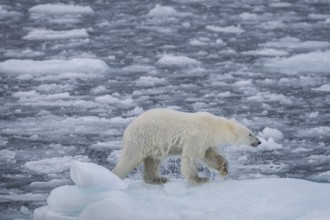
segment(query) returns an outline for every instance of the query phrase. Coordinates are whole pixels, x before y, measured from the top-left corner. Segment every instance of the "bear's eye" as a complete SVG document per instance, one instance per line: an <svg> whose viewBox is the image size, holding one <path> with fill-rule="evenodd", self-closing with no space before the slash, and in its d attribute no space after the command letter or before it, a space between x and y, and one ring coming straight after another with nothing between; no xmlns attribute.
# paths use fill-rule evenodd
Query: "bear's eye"
<svg viewBox="0 0 330 220"><path fill-rule="evenodd" d="M248 136L251 137L252 135L250 132Z"/></svg>

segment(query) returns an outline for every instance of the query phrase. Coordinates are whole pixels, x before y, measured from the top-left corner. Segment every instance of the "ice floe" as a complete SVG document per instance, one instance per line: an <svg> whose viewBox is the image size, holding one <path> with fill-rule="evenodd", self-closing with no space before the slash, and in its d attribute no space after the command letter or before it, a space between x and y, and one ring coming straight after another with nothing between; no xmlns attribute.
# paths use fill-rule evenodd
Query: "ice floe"
<svg viewBox="0 0 330 220"><path fill-rule="evenodd" d="M64 39L81 38L85 38L89 36L85 28L81 29L78 29L62 31L58 31L43 29L35 29L31 31L25 36L24 35L23 39L28 40L55 40Z"/></svg>
<svg viewBox="0 0 330 220"><path fill-rule="evenodd" d="M170 17L181 16L185 14L179 12L172 7L168 6L164 6L157 4L156 3L155 7L148 12L147 16L161 18Z"/></svg>
<svg viewBox="0 0 330 220"><path fill-rule="evenodd" d="M321 73L330 74L330 51L329 50L325 51L320 51L300 54L291 56L292 57L274 59L270 59L265 63L265 67L269 68L273 70L278 71L289 74L304 73L304 72Z"/></svg>
<svg viewBox="0 0 330 220"><path fill-rule="evenodd" d="M163 186L156 186L145 184L140 180L134 180L128 179L123 181L106 169L96 164L73 161L71 168L71 178L75 185L67 185L56 188L49 195L47 201L48 205L38 208L34 212L34 220L45 220L50 218L60 220L121 219L157 219L178 220L183 218L196 219L224 219L231 220L244 218L257 220L266 219L270 220L274 219L312 220L310 219L326 220L330 214L329 201L330 185L310 182L305 180L273 178L249 180L218 180L198 186L192 187L186 184L184 180L171 180Z"/></svg>
<svg viewBox="0 0 330 220"><path fill-rule="evenodd" d="M157 63L159 66L170 67L177 67L194 66L199 65L200 63L198 60L184 56L180 56L176 55L164 54L157 62Z"/></svg>
<svg viewBox="0 0 330 220"><path fill-rule="evenodd" d="M313 88L313 90L318 91L326 92L330 92L330 84L325 84L317 88Z"/></svg>
<svg viewBox="0 0 330 220"><path fill-rule="evenodd" d="M82 58L74 58L67 60L56 59L46 60L26 60L12 59L0 62L0 71L1 73L18 75L22 74L27 75L33 75L31 76L40 75L70 73L86 73L95 74L105 72L109 70L109 66L103 61L98 59Z"/></svg>
<svg viewBox="0 0 330 220"><path fill-rule="evenodd" d="M59 15L66 14L94 14L94 12L92 8L88 6L84 6L69 4L40 4L32 7L29 10L30 13L50 14L61 14Z"/></svg>
<svg viewBox="0 0 330 220"><path fill-rule="evenodd" d="M209 25L205 27L207 28L206 29L213 32L218 32L234 34L240 34L244 32L244 29L240 28L242 27L236 26L223 26L225 27L219 26Z"/></svg>

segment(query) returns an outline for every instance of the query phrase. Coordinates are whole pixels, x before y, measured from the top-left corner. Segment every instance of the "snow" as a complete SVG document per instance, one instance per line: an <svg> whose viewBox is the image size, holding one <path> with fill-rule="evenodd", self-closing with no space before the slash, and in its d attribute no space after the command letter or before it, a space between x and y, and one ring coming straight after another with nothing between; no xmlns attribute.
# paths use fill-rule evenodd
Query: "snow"
<svg viewBox="0 0 330 220"><path fill-rule="evenodd" d="M75 181L75 185L67 185L56 188L49 194L47 201L48 205L34 210L34 220L55 219L59 220L116 219L195 219L224 219L228 220L235 219L269 219L290 219L295 220L304 219L311 219L326 220L330 212L329 204L330 200L330 185L306 181L307 180L273 178L249 180L223 180L217 179L208 183L197 186L190 186L183 180L172 180L164 185L148 185L139 180L127 179L123 181L106 169L98 165L90 163L73 162L71 169L71 178Z"/></svg>
<svg viewBox="0 0 330 220"><path fill-rule="evenodd" d="M81 14L85 15L85 14L89 15L90 14L94 14L94 12L91 7L87 6L82 6L70 4L40 4L30 8L29 11L31 13L50 14L60 15L65 14Z"/></svg>
<svg viewBox="0 0 330 220"><path fill-rule="evenodd" d="M181 56L175 55L166 54L162 56L157 62L158 65L166 67L178 67L195 66L200 64L200 62L198 60L184 56Z"/></svg>
<svg viewBox="0 0 330 220"><path fill-rule="evenodd" d="M268 68L289 74L293 74L307 72L313 72L330 74L330 51L328 50L322 52L320 51L301 54L291 56L287 58L271 59L264 64Z"/></svg>
<svg viewBox="0 0 330 220"><path fill-rule="evenodd" d="M25 36L24 35L23 39L28 40L53 40L64 39L81 38L85 38L89 36L86 30L87 29L82 28L84 29L79 29L63 31L58 31L43 29L35 29L31 31Z"/></svg>
<svg viewBox="0 0 330 220"><path fill-rule="evenodd" d="M2 73L19 75L20 74L40 75L47 74L55 74L78 73L96 73L94 74L105 72L109 70L108 65L103 61L98 59L82 58L75 58L67 60L56 59L46 60L26 60L12 59L0 62L0 72Z"/></svg>
<svg viewBox="0 0 330 220"><path fill-rule="evenodd" d="M240 34L244 32L244 30L238 26L229 26L221 27L212 25L208 25L207 27L206 25L206 29L213 32L232 33L230 34Z"/></svg>

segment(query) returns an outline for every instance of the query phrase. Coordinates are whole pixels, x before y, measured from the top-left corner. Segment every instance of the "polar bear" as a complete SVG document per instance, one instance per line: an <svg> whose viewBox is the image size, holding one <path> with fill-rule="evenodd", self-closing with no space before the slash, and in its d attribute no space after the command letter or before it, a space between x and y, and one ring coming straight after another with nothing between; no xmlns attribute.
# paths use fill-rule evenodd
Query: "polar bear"
<svg viewBox="0 0 330 220"><path fill-rule="evenodd" d="M203 161L210 167L216 169L223 175L227 174L227 160L217 152L217 148L222 145L250 145L255 147L261 143L259 139L253 135L249 129L234 120L216 116L207 112L189 113L168 109L154 109L145 112L138 116L126 129L123 136L122 152L116 165L112 172L123 179L136 167L143 161L144 167L144 172L143 177L145 182L154 184L165 183L166 179L159 176L158 171L161 159L167 156L174 155L181 155L181 171L184 176L190 183L195 184L206 182L208 178L202 178L198 176L198 162Z"/></svg>

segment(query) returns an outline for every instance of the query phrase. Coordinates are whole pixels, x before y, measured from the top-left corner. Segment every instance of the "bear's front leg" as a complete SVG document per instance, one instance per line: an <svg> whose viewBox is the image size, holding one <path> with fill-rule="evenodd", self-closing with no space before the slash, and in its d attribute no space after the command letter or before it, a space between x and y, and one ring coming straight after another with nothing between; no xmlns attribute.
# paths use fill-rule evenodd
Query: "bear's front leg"
<svg viewBox="0 0 330 220"><path fill-rule="evenodd" d="M207 182L208 180L208 178L202 178L198 176L198 165L194 159L190 157L186 156L187 157L182 157L181 162L181 171L184 176L188 179L188 182L194 185L195 185Z"/></svg>
<svg viewBox="0 0 330 220"><path fill-rule="evenodd" d="M228 174L228 163L226 159L220 155L214 149L210 148L205 152L205 161L208 166L213 168L219 171L222 176L224 176Z"/></svg>

